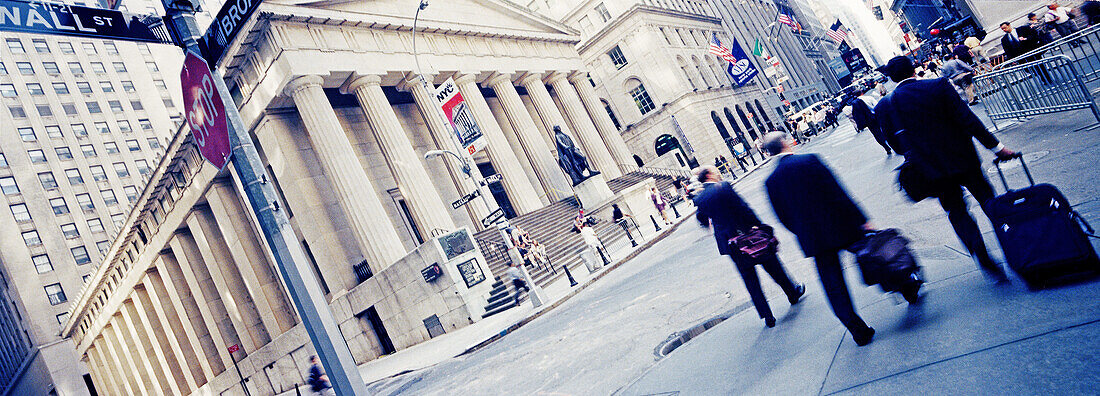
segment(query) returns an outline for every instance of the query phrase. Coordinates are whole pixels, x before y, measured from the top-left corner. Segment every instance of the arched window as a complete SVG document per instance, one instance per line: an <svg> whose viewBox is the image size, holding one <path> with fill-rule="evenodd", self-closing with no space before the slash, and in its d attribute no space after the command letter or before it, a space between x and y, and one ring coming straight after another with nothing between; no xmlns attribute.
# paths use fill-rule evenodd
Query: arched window
<svg viewBox="0 0 1100 396"><path fill-rule="evenodd" d="M759 100L754 100L759 113L763 118L768 127L768 130L771 131L778 130L772 122L763 108Z"/></svg>
<svg viewBox="0 0 1100 396"><path fill-rule="evenodd" d="M702 81L702 85L708 88L712 86L710 81L707 77L703 67L698 57L694 56L693 55L692 59L694 63L696 70L699 74Z"/></svg>
<svg viewBox="0 0 1100 396"><path fill-rule="evenodd" d="M691 73L688 71L688 67L686 61L682 57L678 56L677 60L681 69L688 81L692 89L698 89L698 86L692 77Z"/></svg>
<svg viewBox="0 0 1100 396"><path fill-rule="evenodd" d="M635 103L641 114L644 115L655 109L654 103L641 81L636 78L632 78L626 81L626 89Z"/></svg>
<svg viewBox="0 0 1100 396"><path fill-rule="evenodd" d="M764 125L761 119L753 108L752 103L745 102L746 108L752 117L753 121L757 127L761 132L761 134L766 133L767 130Z"/></svg>
<svg viewBox="0 0 1100 396"><path fill-rule="evenodd" d="M611 119L614 125L617 130L621 130L621 125L609 103L605 100L601 98L600 100L605 110Z"/></svg>
<svg viewBox="0 0 1100 396"><path fill-rule="evenodd" d="M707 57L708 61L709 59L710 68L715 77L718 86L723 86L727 83L732 84L728 78L723 78L726 74L720 66L721 65L720 58L714 57Z"/></svg>
<svg viewBox="0 0 1100 396"><path fill-rule="evenodd" d="M633 157L638 167L644 167L644 163L640 156L639 156L636 154L634 154Z"/></svg>
<svg viewBox="0 0 1100 396"><path fill-rule="evenodd" d="M664 134L655 139L654 148L656 155L659 157L673 150L683 150L677 139L669 134Z"/></svg>
<svg viewBox="0 0 1100 396"><path fill-rule="evenodd" d="M735 109L742 123L747 129L751 139L755 141L758 137L752 125L746 116L740 105L735 105Z"/></svg>
<svg viewBox="0 0 1100 396"><path fill-rule="evenodd" d="M739 125L735 119L729 108L724 108L724 114L727 120L732 127L739 140L744 140L744 134Z"/></svg>

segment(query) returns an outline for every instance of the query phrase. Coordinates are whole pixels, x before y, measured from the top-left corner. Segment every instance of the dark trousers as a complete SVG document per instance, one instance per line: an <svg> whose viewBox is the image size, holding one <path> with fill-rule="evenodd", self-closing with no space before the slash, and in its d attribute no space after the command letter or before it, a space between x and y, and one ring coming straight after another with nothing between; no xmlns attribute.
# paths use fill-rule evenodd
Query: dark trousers
<svg viewBox="0 0 1100 396"><path fill-rule="evenodd" d="M965 187L975 198L982 205L994 197L994 190L979 167L972 171L950 177L946 181L946 188L937 197L959 239L984 270L998 275L1003 274L1003 270L991 259L977 224L969 212L961 188Z"/></svg>
<svg viewBox="0 0 1100 396"><path fill-rule="evenodd" d="M844 277L838 250L820 254L814 257L815 262L824 291L834 313L843 325L853 334L861 334L867 331L868 326L855 311Z"/></svg>
<svg viewBox="0 0 1100 396"><path fill-rule="evenodd" d="M765 318L773 317L772 313L763 292L759 278L755 268L757 264L761 265L769 275L784 291L789 297L797 294L796 287L785 271L777 256L773 254L757 259L744 255L737 255L731 256L739 273L743 279L751 299L760 317Z"/></svg>
<svg viewBox="0 0 1100 396"><path fill-rule="evenodd" d="M521 288L525 291L530 291L530 289L527 285L524 280L520 279L514 279L512 280L514 288L518 292Z"/></svg>
<svg viewBox="0 0 1100 396"><path fill-rule="evenodd" d="M874 125L868 127L872 134L878 144L883 147L887 154L891 154L891 148L888 143L884 132L882 132L880 128Z"/></svg>

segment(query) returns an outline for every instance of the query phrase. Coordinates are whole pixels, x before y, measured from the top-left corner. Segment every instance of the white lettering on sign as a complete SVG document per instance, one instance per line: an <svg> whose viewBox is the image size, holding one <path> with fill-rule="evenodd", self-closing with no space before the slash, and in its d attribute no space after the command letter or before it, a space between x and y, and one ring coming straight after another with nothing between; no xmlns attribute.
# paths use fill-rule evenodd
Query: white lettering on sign
<svg viewBox="0 0 1100 396"><path fill-rule="evenodd" d="M206 75L201 82L201 86L193 88L198 91L191 106L192 110L189 120L189 125L194 132L194 136L198 145L205 145L206 137L211 133L208 129L213 125L219 114L214 102L214 94L215 90L214 83L210 75Z"/></svg>
<svg viewBox="0 0 1100 396"><path fill-rule="evenodd" d="M32 27L40 26L49 29L89 32L97 32L93 29L85 28L81 23L79 18L73 17L74 26L65 25L60 22L56 12L47 10L50 19L46 19L37 9L27 9L26 19L24 20L20 12L20 8L0 6L0 25L10 25ZM95 17L97 25L102 25L111 26L112 22L109 17Z"/></svg>
<svg viewBox="0 0 1100 396"><path fill-rule="evenodd" d="M249 9L252 5L254 0L236 0L230 7L225 15L217 22L219 31L217 38L220 45L227 45L228 38L232 31L242 20Z"/></svg>

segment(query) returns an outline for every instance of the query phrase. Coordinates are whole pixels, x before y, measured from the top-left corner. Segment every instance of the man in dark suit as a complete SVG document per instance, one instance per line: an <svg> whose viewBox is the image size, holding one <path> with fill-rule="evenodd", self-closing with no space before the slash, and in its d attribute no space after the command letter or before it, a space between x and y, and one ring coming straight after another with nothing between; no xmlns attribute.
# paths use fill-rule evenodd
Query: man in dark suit
<svg viewBox="0 0 1100 396"><path fill-rule="evenodd" d="M1004 33L1001 39L1002 48L1004 49L1006 59L1011 59L1024 54L1039 47L1040 36L1032 27L1026 24L1018 28L1014 28L1007 22L1003 22L999 27ZM1029 61L1034 59L1023 60Z"/></svg>
<svg viewBox="0 0 1100 396"><path fill-rule="evenodd" d="M886 152L889 157L893 153L880 129L873 110L862 97L853 98L848 104L851 107L852 117L857 133L861 131L865 128L869 129L875 139Z"/></svg>
<svg viewBox="0 0 1100 396"><path fill-rule="evenodd" d="M772 206L780 222L789 230L796 235L805 257L813 257L825 292L834 313L851 334L857 345L862 346L872 342L874 330L865 323L856 312L846 285L838 251L847 248L863 238L865 231L870 229L867 219L841 186L832 173L816 155L794 155L785 134L773 133L764 137L764 148L768 153L777 156L775 169L765 182L766 191Z"/></svg>
<svg viewBox="0 0 1100 396"><path fill-rule="evenodd" d="M887 69L892 80L899 83L894 91L880 102L878 115L882 127L890 139L891 146L896 148L931 184L957 235L990 278L999 284L1007 280L1002 267L991 259L976 223L969 213L961 190L964 186L981 205L995 196L994 192L981 168L981 162L971 139L976 139L999 157L1006 158L1015 154L994 137L960 97L947 79L919 80L913 78L914 66L908 57L895 57L888 62Z"/></svg>
<svg viewBox="0 0 1100 396"><path fill-rule="evenodd" d="M730 239L756 228L772 233L773 229L760 221L745 201L735 192L730 183L722 181L720 173L713 167L702 167L697 172L697 180L703 184L703 189L694 199L697 210L697 218L704 227L712 223L714 230L714 236L717 242L719 253L730 256L743 279L752 301L760 317L764 320L767 327L774 327L775 320L762 290L755 266L759 263L764 269L784 291L792 305L797 303L806 290L802 284L794 284L787 274L774 251L760 258L753 258L729 246Z"/></svg>

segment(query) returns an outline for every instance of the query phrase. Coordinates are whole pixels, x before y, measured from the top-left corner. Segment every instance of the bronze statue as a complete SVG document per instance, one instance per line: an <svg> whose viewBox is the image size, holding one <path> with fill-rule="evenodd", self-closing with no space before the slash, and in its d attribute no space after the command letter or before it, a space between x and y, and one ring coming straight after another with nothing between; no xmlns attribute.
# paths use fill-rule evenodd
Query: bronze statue
<svg viewBox="0 0 1100 396"><path fill-rule="evenodd" d="M574 144L571 138L562 132L560 126L554 126L553 129L555 136L559 165L571 179L573 186L576 186L588 178L599 174L599 172L590 168L588 164L585 156ZM584 174L587 170L587 175Z"/></svg>

